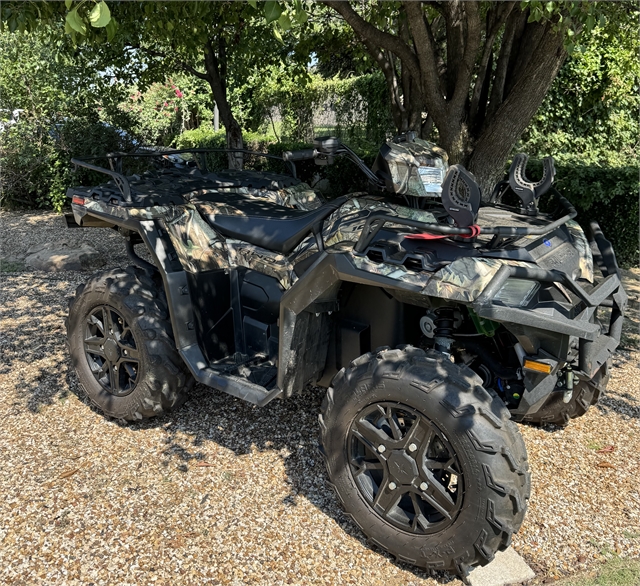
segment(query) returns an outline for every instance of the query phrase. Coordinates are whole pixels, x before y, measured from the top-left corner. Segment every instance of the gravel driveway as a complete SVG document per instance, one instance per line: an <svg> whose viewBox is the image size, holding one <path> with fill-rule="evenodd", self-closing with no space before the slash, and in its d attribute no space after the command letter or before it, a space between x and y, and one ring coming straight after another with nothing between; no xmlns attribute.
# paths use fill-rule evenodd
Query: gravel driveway
<svg viewBox="0 0 640 586"><path fill-rule="evenodd" d="M5 212L0 215L1 345L0 384L0 584L327 584L406 585L462 584L452 576L427 574L398 563L366 545L364 537L340 511L326 483L324 468L316 452L317 415L323 393L316 391L260 409L198 385L185 406L175 414L137 424L122 425L106 419L89 404L68 362L63 325L68 297L89 273L46 273L25 268L19 261L25 250L38 241L86 241L105 255L108 267L128 264L120 236L106 229L65 230L63 218L52 214ZM616 360L608 394L601 404L565 429L519 426L528 448L534 486L527 518L512 543L544 582L591 568L612 556L640 557L640 354L636 352L638 319L635 311ZM628 274L633 286L638 287L638 272Z"/></svg>

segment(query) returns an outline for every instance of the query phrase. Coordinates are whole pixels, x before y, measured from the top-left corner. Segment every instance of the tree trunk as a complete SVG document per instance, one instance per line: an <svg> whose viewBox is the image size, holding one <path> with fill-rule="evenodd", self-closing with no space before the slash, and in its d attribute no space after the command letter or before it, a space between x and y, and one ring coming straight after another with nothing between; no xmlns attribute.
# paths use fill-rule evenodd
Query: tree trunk
<svg viewBox="0 0 640 586"><path fill-rule="evenodd" d="M536 113L558 72L566 56L561 35L548 32L540 39L534 58L528 63L509 93L493 116L489 119L484 129L474 142L472 153L468 160L468 168L476 177L485 198L489 197L495 183L503 177L505 163L518 140Z"/></svg>
<svg viewBox="0 0 640 586"><path fill-rule="evenodd" d="M395 124L400 129L419 130L424 137L432 124L438 129L440 146L448 152L450 164L461 163L474 173L485 197L489 197L494 184L502 177L505 163L519 138L537 111L566 56L563 46L563 34L554 31L558 18L539 22L529 22L529 9L521 9L519 2L491 2L483 17L477 2L452 1L428 3L439 15L429 21L422 2L406 0L400 4L406 16L398 36L378 28L361 16L347 0L321 0L340 15L354 30L385 75ZM445 24L445 36L437 35L442 17ZM427 119L422 123L422 113L428 113ZM493 48L498 39L500 49Z"/></svg>
<svg viewBox="0 0 640 586"><path fill-rule="evenodd" d="M228 149L243 149L243 144L242 129L234 116L226 96L226 88L224 54L220 55L220 61L216 55L210 40L209 40L205 49L205 54L204 62L207 75L207 80L211 88L214 100L219 109L219 114L226 131L226 143ZM243 169L243 153L228 153L229 169Z"/></svg>

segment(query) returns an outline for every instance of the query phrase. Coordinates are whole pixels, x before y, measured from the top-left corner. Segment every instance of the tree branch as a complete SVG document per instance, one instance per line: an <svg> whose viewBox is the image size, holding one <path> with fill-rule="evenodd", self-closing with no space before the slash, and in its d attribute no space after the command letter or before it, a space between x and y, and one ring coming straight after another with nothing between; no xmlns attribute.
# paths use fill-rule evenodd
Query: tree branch
<svg viewBox="0 0 640 586"><path fill-rule="evenodd" d="M402 105L398 98L397 91L397 81L394 67L382 50L370 41L363 39L363 42L367 51L378 65L384 75L391 103L391 110L395 125L398 130L402 127Z"/></svg>
<svg viewBox="0 0 640 586"><path fill-rule="evenodd" d="M510 60L516 33L526 19L526 15L517 10L513 10L507 19L501 45L491 92L491 96L487 116L489 119L494 114L502 103L504 98L504 90L508 68Z"/></svg>
<svg viewBox="0 0 640 586"><path fill-rule="evenodd" d="M492 62L493 47L497 34L504 24L517 2L503 2L498 4L495 10L491 9L487 12L486 39L479 65L476 81L474 87L470 108L470 125L474 125L478 115L481 96L485 95L488 96L488 87L491 77L488 73L489 62Z"/></svg>
<svg viewBox="0 0 640 586"><path fill-rule="evenodd" d="M420 69L417 58L409 46L408 46L399 38L391 34L385 32L372 25L355 12L347 0L322 0L322 2L340 14L344 19L363 40L371 42L383 48L392 52L402 61L404 66L409 68L411 75L418 80L420 79Z"/></svg>
<svg viewBox="0 0 640 586"><path fill-rule="evenodd" d="M209 79L207 75L197 70L189 64L163 52L141 46L141 45L130 44L125 47L125 49L133 49L141 51L151 56L169 60L179 67L197 77L204 80L209 81Z"/></svg>
<svg viewBox="0 0 640 586"><path fill-rule="evenodd" d="M437 63L435 45L430 27L425 21L421 2L404 1L404 5L409 21L409 25L414 41L422 75L418 77L429 113L434 118L437 126L445 116L445 102L437 69Z"/></svg>
<svg viewBox="0 0 640 586"><path fill-rule="evenodd" d="M455 76L455 85L454 93L451 100L451 109L456 113L463 110L467 99L475 64L481 41L481 21L477 2L462 2L460 6L462 21L467 25L462 27L463 45L462 43L463 50L462 59L459 64Z"/></svg>

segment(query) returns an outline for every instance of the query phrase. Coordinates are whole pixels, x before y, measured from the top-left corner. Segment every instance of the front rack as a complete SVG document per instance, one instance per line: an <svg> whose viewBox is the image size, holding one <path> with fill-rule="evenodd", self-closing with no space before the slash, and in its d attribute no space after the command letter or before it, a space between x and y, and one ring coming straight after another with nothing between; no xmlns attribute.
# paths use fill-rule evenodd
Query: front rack
<svg viewBox="0 0 640 586"><path fill-rule="evenodd" d="M550 223L532 227L484 226L480 226L475 229L468 227L462 228L437 224L431 224L415 220L401 218L383 213L374 213L368 217L354 249L356 253L362 254L385 224L390 223L420 229L428 233L471 238L479 234L490 234L500 237L521 237L531 235L544 235L575 218L578 213L571 203L553 188L549 191L556 197L565 214Z"/></svg>

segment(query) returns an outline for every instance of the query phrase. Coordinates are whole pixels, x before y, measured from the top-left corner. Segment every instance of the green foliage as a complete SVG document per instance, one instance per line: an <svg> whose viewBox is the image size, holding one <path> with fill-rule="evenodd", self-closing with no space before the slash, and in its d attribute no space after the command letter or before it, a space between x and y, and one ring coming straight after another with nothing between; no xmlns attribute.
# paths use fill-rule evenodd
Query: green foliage
<svg viewBox="0 0 640 586"><path fill-rule="evenodd" d="M129 149L130 145L118 130L100 123L78 118L54 125L44 125L36 118L25 118L2 133L2 144L0 148L0 156L2 163L2 175L0 179L0 206L18 206L49 208L60 211L66 202L65 191L72 184L95 184L104 180L84 170L73 176L69 160L74 157L95 156L108 152Z"/></svg>
<svg viewBox="0 0 640 586"><path fill-rule="evenodd" d="M100 74L98 69L99 55L92 51L75 52L64 36L52 43L46 36L39 33L10 33L6 31L0 34L0 88L0 109L24 109L29 115L55 122L65 117L79 116L97 119L97 107L117 103L122 98L121 87L116 84L111 85L109 76Z"/></svg>
<svg viewBox="0 0 640 586"><path fill-rule="evenodd" d="M184 75L180 75L161 83L154 83L143 92L133 86L127 99L118 105L119 109L130 119L128 130L143 144L150 145L170 145L180 133L198 126L202 122L213 118L213 113L208 106L209 98L202 90L202 84Z"/></svg>
<svg viewBox="0 0 640 586"><path fill-rule="evenodd" d="M638 138L640 131L637 112L640 107L640 63L637 58L640 47L637 34L637 22L626 22L613 27L595 29L580 52L574 53L563 68L533 121L523 136L519 149L538 157L553 155L559 162L616 166L636 163L638 156Z"/></svg>
<svg viewBox="0 0 640 586"><path fill-rule="evenodd" d="M314 116L321 108L329 108L335 112L336 124L331 133L337 135L354 147L370 148L377 145L393 132L393 125L387 99L384 79L381 74L377 73L346 79L336 79L324 80L318 76L311 76L310 82L305 84L275 76L258 91L254 104L261 109L263 119L268 120L271 110L278 107L282 119L281 132L283 141L311 141L315 133Z"/></svg>
<svg viewBox="0 0 640 586"><path fill-rule="evenodd" d="M597 221L608 239L613 243L618 261L622 266L638 266L639 257L639 224L638 195L640 188L637 166L613 167L601 167L575 164L564 166L557 166L557 177L556 186L559 191L572 202L578 211L577 221L585 227L591 221Z"/></svg>
<svg viewBox="0 0 640 586"><path fill-rule="evenodd" d="M0 205L25 205L31 207L52 207L59 210L65 202L64 193L72 181L69 161L72 156L86 156L126 148L118 132L98 122L98 108L113 109L122 98L121 88L95 69L95 54L90 51L77 54L65 51L67 41L63 36L54 43L39 33L11 33L7 31L0 34L3 49L0 53L0 109L10 112L16 109L23 110L18 123L8 127L1 133L0 158L2 169L0 177Z"/></svg>
<svg viewBox="0 0 640 586"><path fill-rule="evenodd" d="M585 224L592 220L598 221L607 237L612 240L619 262L625 265L638 265L638 214L638 138L640 131L637 113L640 106L639 86L640 66L637 57L640 47L635 21L609 21L594 28L579 51L574 52L564 66L540 109L515 150L539 158L550 155L555 158L557 171L556 187L578 208L580 223Z"/></svg>

